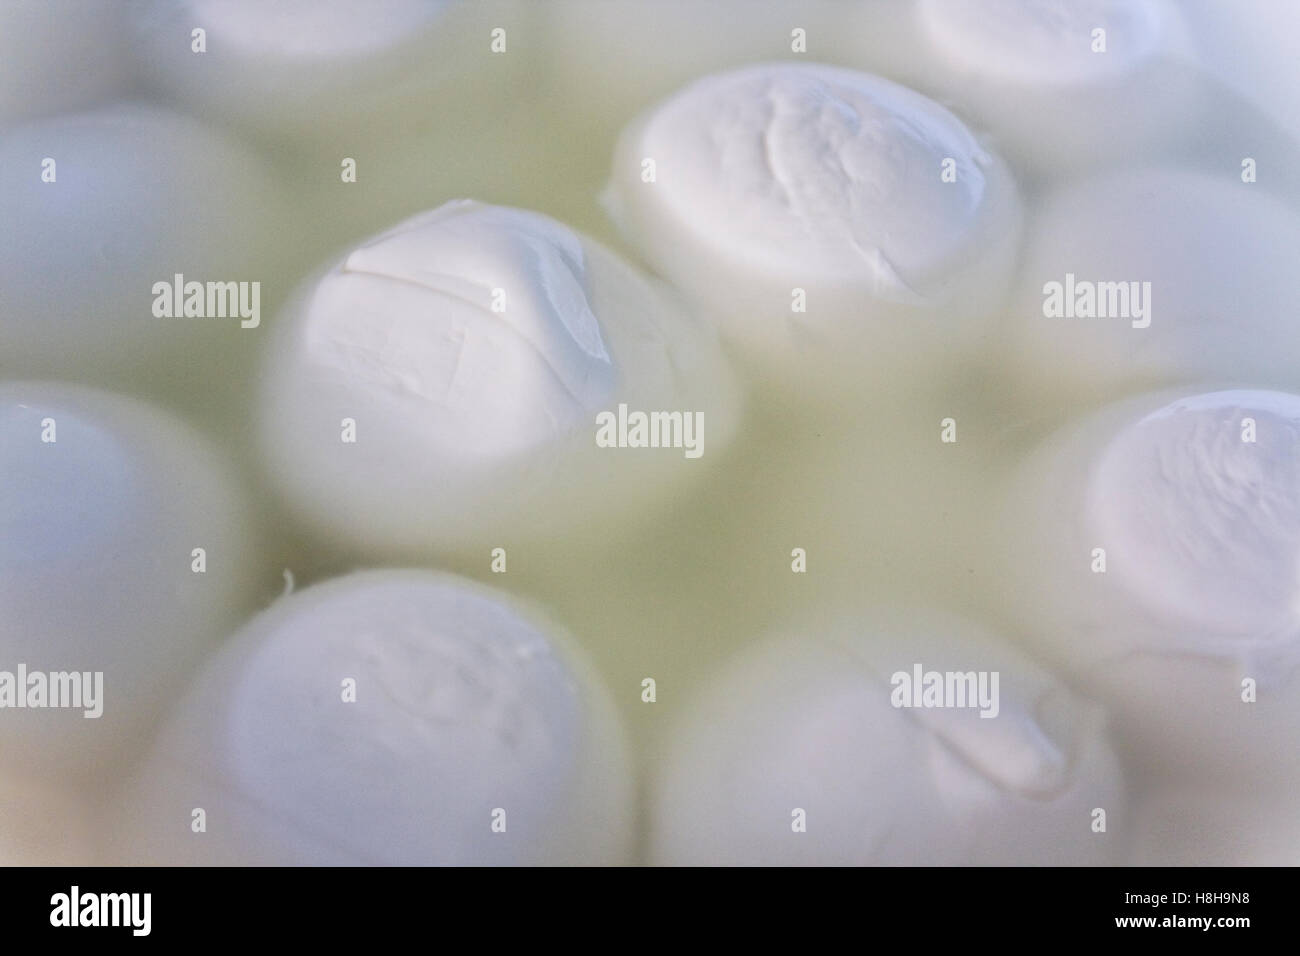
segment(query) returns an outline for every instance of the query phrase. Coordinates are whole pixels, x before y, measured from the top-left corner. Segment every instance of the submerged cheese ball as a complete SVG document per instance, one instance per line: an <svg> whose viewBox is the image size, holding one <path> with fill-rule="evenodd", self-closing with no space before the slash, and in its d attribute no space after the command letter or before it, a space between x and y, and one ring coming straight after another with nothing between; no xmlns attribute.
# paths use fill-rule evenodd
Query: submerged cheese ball
<svg viewBox="0 0 1300 956"><path fill-rule="evenodd" d="M1036 389L1064 393L1112 393L1135 383L1153 385L1237 379L1283 387L1295 383L1300 354L1300 330L1279 308L1296 288L1291 252L1300 245L1300 216L1276 197L1243 185L1237 176L1155 167L1098 177L1051 193L1033 215L1027 231L1026 253L1005 331L1005 347L1019 378Z"/></svg>
<svg viewBox="0 0 1300 956"><path fill-rule="evenodd" d="M178 706L152 755L125 794L108 853L150 863L382 865L606 864L626 863L631 829L631 785L617 714L564 633L502 594L453 576L421 571L380 571L347 575L287 598L250 622L209 665ZM194 807L205 811L206 833L191 830Z"/></svg>
<svg viewBox="0 0 1300 956"><path fill-rule="evenodd" d="M1177 62L1190 56L1191 44L1174 4L1158 0L918 0L916 14L923 51L916 62L922 89L954 104L989 130L1010 159L1047 175L1066 168L1124 160L1162 146L1195 129L1195 71Z"/></svg>
<svg viewBox="0 0 1300 956"><path fill-rule="evenodd" d="M409 122L436 105L431 96L462 73L473 73L480 86L496 74L504 76L522 54L492 56L490 28L516 25L509 15L519 4L499 1L483 4L461 0L371 0L363 5L347 0L147 0L135 6L133 17L141 73L165 96L175 97L197 112L216 112L231 121L281 137L287 133L314 135L379 121Z"/></svg>
<svg viewBox="0 0 1300 956"><path fill-rule="evenodd" d="M1300 721L1300 498L1300 396L1262 390L1230 390L1206 393L1158 393L1121 402L1066 430L1037 452L1010 487L993 548L1008 560L1007 575L1026 636L1115 709L1118 738L1147 766L1181 775L1225 774L1240 769L1282 774L1300 771L1294 740Z"/></svg>
<svg viewBox="0 0 1300 956"><path fill-rule="evenodd" d="M178 272L188 281L250 282L271 280L278 258L264 224L275 219L279 207L274 178L258 155L191 119L148 106L130 103L35 121L0 134L0 304L0 373L65 376L133 384L140 372L156 377L195 351L214 358L249 336L234 306L225 310L234 317L158 317L154 284L172 284Z"/></svg>
<svg viewBox="0 0 1300 956"><path fill-rule="evenodd" d="M911 358L932 358L936 350L969 348L986 333L983 322L1001 298L1017 247L1020 213L1017 190L1003 165L952 113L918 93L873 75L819 65L766 64L704 78L649 111L621 136L605 201L613 220L646 260L725 326L730 337L783 364L807 348L827 355L848 349L847 361L878 371Z"/></svg>
<svg viewBox="0 0 1300 956"><path fill-rule="evenodd" d="M45 706L19 707L0 685L4 733L0 738L0 773L81 776L112 765L134 746L206 648L231 628L254 604L259 565L252 514L225 461L198 436L163 412L135 401L95 390L57 383L14 382L0 385L0 672L0 680L30 704L45 687ZM82 706L55 707L54 674L77 672ZM72 684L59 700L72 701Z"/></svg>
<svg viewBox="0 0 1300 956"><path fill-rule="evenodd" d="M1165 9L1161 3L1102 0L987 0L978 6L954 0L918 0L923 21L946 52L970 67L991 75L1027 84L1066 85L1127 73L1156 50ZM1096 28L1107 30L1106 56L1093 52L1092 31Z"/></svg>
<svg viewBox="0 0 1300 956"><path fill-rule="evenodd" d="M886 613L820 622L744 653L676 725L652 797L651 853L658 864L719 865L900 865L1102 864L1114 859L1123 818L1123 789L1100 709L1079 699L1034 664L973 624L942 615ZM926 702L924 674L971 674L966 697L930 697L948 707L907 706ZM900 674L910 682L919 667L924 678L910 699ZM1093 832L1098 809L1105 811L1106 832Z"/></svg>
<svg viewBox="0 0 1300 956"><path fill-rule="evenodd" d="M416 217L356 248L305 286L277 323L277 337L264 373L261 431L264 454L288 504L314 526L345 546L381 554L477 549L597 521L700 469L699 455L719 456L735 428L737 388L715 340L663 291L599 246L540 214L462 200ZM621 404L630 412L676 412L681 447L599 447L598 415L618 415Z"/></svg>

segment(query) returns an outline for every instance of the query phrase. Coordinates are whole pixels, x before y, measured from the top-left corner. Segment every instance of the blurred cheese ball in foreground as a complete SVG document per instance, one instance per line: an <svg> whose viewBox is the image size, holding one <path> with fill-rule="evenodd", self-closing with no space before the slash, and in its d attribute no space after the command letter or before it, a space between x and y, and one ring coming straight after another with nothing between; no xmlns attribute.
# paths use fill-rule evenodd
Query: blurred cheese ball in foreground
<svg viewBox="0 0 1300 956"><path fill-rule="evenodd" d="M227 633L255 602L258 564L252 515L224 460L198 436L160 410L110 393L59 383L13 382L0 385L0 672L1 718L6 729L0 740L0 772L80 775L110 764L133 744L211 642ZM46 706L19 707L6 697L5 686L30 703L44 686ZM80 678L55 695L53 674L80 673ZM72 699L74 688L81 689L82 706L49 707Z"/></svg>
<svg viewBox="0 0 1300 956"><path fill-rule="evenodd" d="M1026 251L1005 331L1005 345L1019 379L1034 390L1076 394L1111 394L1133 384L1159 385L1238 378L1259 384L1289 386L1300 381L1300 330L1280 306L1294 296L1293 250L1300 246L1300 220L1291 207L1251 185L1243 184L1233 168L1218 174L1172 168L1147 168L1088 180L1051 193L1032 216L1026 235Z"/></svg>
<svg viewBox="0 0 1300 956"><path fill-rule="evenodd" d="M673 483L699 474L706 459L721 455L737 423L737 386L711 333L688 316L663 288L647 280L602 247L541 214L459 200L413 218L351 251L322 274L307 282L277 324L274 345L264 372L261 430L263 452L289 506L341 546L384 555L483 549L637 513L639 503ZM658 436L660 447L633 447L633 413L676 416L640 430L637 440ZM602 447L598 442L625 438L629 447Z"/></svg>
<svg viewBox="0 0 1300 956"><path fill-rule="evenodd" d="M652 109L624 132L615 153L612 179L603 199L612 218L641 255L764 364L802 371L802 362L838 359L856 374L870 378L931 363L942 353L961 358L987 335L984 321L1000 303L1018 246L1020 207L1017 189L1000 160L981 145L960 120L930 99L876 76L820 65L766 64L704 78ZM812 389L815 376L800 377Z"/></svg>
<svg viewBox="0 0 1300 956"><path fill-rule="evenodd" d="M129 86L131 69L125 42L125 11L117 4L94 0L5 0L0 5L0 129L13 122L30 117L89 107L113 98Z"/></svg>
<svg viewBox="0 0 1300 956"><path fill-rule="evenodd" d="M507 76L521 57L510 51L508 30L505 53L493 55L491 29L511 21L519 2L447 0L266 0L140 0L132 9L141 71L161 95L177 99L197 113L219 115L232 122L279 137L294 135L314 137L324 131L420 121L451 88L464 95ZM475 83L456 82L472 74Z"/></svg>
<svg viewBox="0 0 1300 956"><path fill-rule="evenodd" d="M1230 775L1236 768L1282 775L1300 767L1294 740L1300 728L1300 500L1300 395L1244 389L1201 393L1157 393L1118 403L1067 429L1041 448L1013 481L990 545L1006 562L1010 606L1021 618L1025 635L1115 713L1117 738L1147 767L1162 773Z"/></svg>
<svg viewBox="0 0 1300 956"><path fill-rule="evenodd" d="M652 798L652 854L657 864L820 865L897 865L1101 864L1114 859L1124 791L1099 708L1074 697L1050 675L973 624L935 614L850 616L747 650L678 722ZM928 698L923 689L929 673L971 675L970 683L952 683L953 696ZM918 668L924 676L913 697L904 696ZM1106 832L1093 832L1093 821L1104 811ZM938 701L947 707L914 707Z"/></svg>
<svg viewBox="0 0 1300 956"><path fill-rule="evenodd" d="M204 355L205 361L246 344L254 333L242 327L238 294L226 304L227 317L158 317L156 283L174 286L177 273L187 282L261 282L272 279L278 259L267 224L276 221L276 182L256 154L189 118L138 104L122 104L90 112L60 116L17 127L0 136L0 305L0 372L133 382L140 374L157 378ZM173 303L178 316L185 304Z"/></svg>
<svg viewBox="0 0 1300 956"><path fill-rule="evenodd" d="M421 571L382 571L352 574L292 595L254 619L212 660L176 709L154 751L123 797L114 852L150 863L341 865L617 864L628 861L632 793L621 733L613 707L565 633L502 594L453 576ZM205 811L206 833L193 830L194 808Z"/></svg>
<svg viewBox="0 0 1300 956"><path fill-rule="evenodd" d="M1191 45L1175 4L1157 0L917 0L916 15L924 53L916 59L917 86L953 105L989 132L1009 160L1049 175L1068 168L1122 161L1164 146L1195 129L1196 83L1194 71L1178 62L1189 57Z"/></svg>

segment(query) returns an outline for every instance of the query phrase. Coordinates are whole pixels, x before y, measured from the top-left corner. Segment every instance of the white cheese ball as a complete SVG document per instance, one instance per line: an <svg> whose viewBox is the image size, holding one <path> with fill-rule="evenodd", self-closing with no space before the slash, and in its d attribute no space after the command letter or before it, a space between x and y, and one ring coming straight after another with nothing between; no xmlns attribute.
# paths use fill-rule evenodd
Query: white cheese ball
<svg viewBox="0 0 1300 956"><path fill-rule="evenodd" d="M460 200L424 213L359 246L305 284L278 322L263 381L260 430L264 458L289 507L338 545L380 555L464 551L486 554L489 547L596 523L699 473L704 462L721 455L735 428L738 391L713 334L686 314L665 289L639 275L607 250L541 214ZM698 457L688 457L684 416L681 447L597 447L599 414L618 414L619 405L641 412L678 412L704 416Z"/></svg>
<svg viewBox="0 0 1300 956"><path fill-rule="evenodd" d="M1064 430L1035 453L1011 484L990 551L1004 557L1012 611L1020 617L1026 638L1063 666L1075 681L1113 707L1118 737L1143 766L1187 777L1241 773L1295 774L1300 763L1293 741L1300 728L1300 499L1300 396L1272 391L1242 389L1200 393L1184 391L1146 395L1114 405Z"/></svg>
<svg viewBox="0 0 1300 956"><path fill-rule="evenodd" d="M961 357L988 333L985 321L1001 301L1017 249L1021 213L1017 189L1001 161L954 115L928 98L880 77L823 65L769 63L703 78L647 112L623 132L604 199L612 219L642 256L764 364L799 369L801 360L844 361L856 374L880 375L949 353Z"/></svg>
<svg viewBox="0 0 1300 956"><path fill-rule="evenodd" d="M279 256L266 223L277 221L276 178L256 153L191 119L149 106L129 103L35 121L0 134L0 306L0 373L68 377L132 385L140 375L161 379L193 363L212 363L249 340L240 318L156 317L154 283L173 283L178 272L188 281L259 281L271 286ZM45 159L54 160L52 183L43 178Z"/></svg>
<svg viewBox="0 0 1300 956"><path fill-rule="evenodd" d="M112 99L131 86L131 66L127 49L124 11L120 4L95 0L5 0L0 5L0 129L27 118L86 108Z"/></svg>
<svg viewBox="0 0 1300 956"><path fill-rule="evenodd" d="M453 576L422 571L374 571L338 578L286 598L253 620L211 661L179 704L153 752L124 794L109 853L145 863L240 865L485 865L625 863L630 848L632 787L617 714L566 634L504 594ZM194 830L195 809L204 810L206 832Z"/></svg>
<svg viewBox="0 0 1300 956"><path fill-rule="evenodd" d="M324 133L422 122L448 92L448 85L471 75L479 88L507 78L521 57L519 35L512 54L509 33L519 3L454 0L248 0L142 0L134 5L133 20L140 72L161 96L175 98L197 113L220 115L229 121L281 139L288 135L315 137ZM492 28L507 28L505 53L492 53ZM461 93L471 92L474 86L462 80L454 88Z"/></svg>
<svg viewBox="0 0 1300 956"><path fill-rule="evenodd" d="M1029 390L1074 395L1112 394L1127 387L1238 379L1262 385L1287 386L1296 382L1300 353L1300 329L1278 308L1295 290L1292 250L1300 246L1300 215L1269 192L1242 183L1232 168L1220 174L1157 166L1108 175L1069 185L1049 194L1032 215L1026 234L1026 251L1005 329L1004 348L1015 372ZM1052 282L1060 289L1059 307L1048 299ZM1073 298L1072 316L1064 299Z"/></svg>
<svg viewBox="0 0 1300 956"><path fill-rule="evenodd" d="M1178 143L1196 129L1198 83L1195 70L1181 64L1192 46L1175 4L1157 0L918 0L915 13L925 51L917 62L918 84L990 131L1009 161L1050 177L1066 170L1121 161Z"/></svg>
<svg viewBox="0 0 1300 956"><path fill-rule="evenodd" d="M259 565L253 518L240 486L224 460L204 439L164 412L123 397L78 386L46 382L0 383L0 669L16 675L21 664L29 672L102 672L101 717L86 718L86 707L1 709L0 770L45 775L83 776L115 762L140 743L141 736L207 647L227 633L256 602Z"/></svg>
<svg viewBox="0 0 1300 956"><path fill-rule="evenodd" d="M653 790L651 848L656 863L696 865L926 865L1099 864L1113 860L1123 819L1123 787L1099 709L1075 697L1051 676L977 625L936 613L894 613L820 620L743 653L677 722ZM918 663L928 672L998 672L996 715L985 718L977 708L906 708L894 706L895 673L913 674ZM1095 810L1105 810L1106 833L1092 831Z"/></svg>

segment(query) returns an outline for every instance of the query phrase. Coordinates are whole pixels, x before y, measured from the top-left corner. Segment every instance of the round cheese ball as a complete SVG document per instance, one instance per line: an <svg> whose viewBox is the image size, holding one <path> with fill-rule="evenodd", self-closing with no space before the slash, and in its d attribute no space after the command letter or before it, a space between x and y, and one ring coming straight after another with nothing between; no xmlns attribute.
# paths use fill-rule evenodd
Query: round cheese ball
<svg viewBox="0 0 1300 956"><path fill-rule="evenodd" d="M257 616L212 660L176 708L155 749L126 790L110 834L109 856L133 861L230 865L417 865L614 864L627 862L631 829L631 784L615 709L568 637L543 617L496 591L444 573L393 570L357 573L308 588Z"/></svg>
<svg viewBox="0 0 1300 956"><path fill-rule="evenodd" d="M178 273L188 282L258 282L273 286L280 258L266 224L277 221L279 207L274 176L259 155L194 120L150 106L128 103L35 121L0 134L0 245L0 373L70 377L118 386L133 385L140 379L184 378L183 370L200 363L215 364L244 347L254 333L239 313L239 296L213 302L213 312L227 315L184 316L184 301L159 300L158 284L174 288ZM205 284L202 311L209 310Z"/></svg>
<svg viewBox="0 0 1300 956"><path fill-rule="evenodd" d="M540 214L461 200L413 218L357 247L306 283L278 321L262 384L260 435L265 461L289 508L338 546L374 555L419 555L457 551L484 554L501 543L559 533L643 508L643 500L701 472L700 457L719 457L734 432L738 409L737 385L711 332L684 312L665 289L639 275L606 249ZM672 416L633 434L631 414ZM660 447L633 447L634 440L656 436Z"/></svg>
<svg viewBox="0 0 1300 956"><path fill-rule="evenodd" d="M1025 462L1009 487L990 551L1003 557L1010 594L1007 603L1028 640L1064 667L1072 679L1111 706L1118 738L1142 766L1185 778L1240 773L1295 774L1300 766L1292 741L1300 725L1300 642L1297 638L1300 520L1295 491L1300 474L1300 396L1254 388L1210 392L1180 391L1144 395L1112 405L1061 431Z"/></svg>
<svg viewBox="0 0 1300 956"><path fill-rule="evenodd" d="M0 703L5 732L0 741L0 769L32 775L84 777L118 762L141 745L152 721L213 642L227 633L257 601L260 571L255 520L236 475L204 439L166 413L133 400L92 389L52 382L0 383Z"/></svg>
<svg viewBox="0 0 1300 956"><path fill-rule="evenodd" d="M1076 697L1046 672L978 626L937 613L890 612L819 619L742 653L674 726L667 758L657 772L651 804L653 860L661 864L740 865L929 865L1102 864L1114 859L1123 814L1124 789L1100 709ZM950 675L964 675L947 696L930 697L926 685L932 672L947 686ZM1094 831L1094 822L1105 819L1105 831Z"/></svg>
<svg viewBox="0 0 1300 956"><path fill-rule="evenodd" d="M816 64L768 63L703 78L651 109L624 131L616 150L605 206L629 243L767 370L785 372L811 389L818 385L808 362L869 379L968 357L988 337L988 320L1003 297L1017 250L1021 215L1017 188L1001 160L947 109L911 90L870 74Z"/></svg>
<svg viewBox="0 0 1300 956"><path fill-rule="evenodd" d="M993 136L1011 163L1046 178L1082 168L1129 162L1133 156L1183 147L1195 131L1204 84L1194 63L1194 46L1176 4L1163 0L953 0L918 0L915 13L923 51L915 67L920 88L958 109Z"/></svg>
<svg viewBox="0 0 1300 956"><path fill-rule="evenodd" d="M518 3L482 3L459 0L375 0L361 5L349 0L145 0L133 8L132 23L140 74L160 95L176 99L195 112L212 114L276 139L318 136L420 123L451 94L467 95L507 79L521 58L519 36L511 53L509 29L522 24ZM505 51L494 54L492 45L494 28L507 30Z"/></svg>

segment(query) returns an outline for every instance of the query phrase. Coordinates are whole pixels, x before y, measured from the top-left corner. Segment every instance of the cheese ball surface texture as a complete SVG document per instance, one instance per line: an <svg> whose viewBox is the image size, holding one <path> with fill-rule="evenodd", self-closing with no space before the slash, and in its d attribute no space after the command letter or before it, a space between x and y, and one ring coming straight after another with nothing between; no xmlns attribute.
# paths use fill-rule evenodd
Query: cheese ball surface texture
<svg viewBox="0 0 1300 956"><path fill-rule="evenodd" d="M1018 190L1003 162L948 110L920 94L877 76L825 65L770 63L704 77L648 111L627 128L618 142L604 204L626 239L651 266L679 286L694 305L723 328L728 337L770 364L789 363L806 351L829 361L842 351L860 374L885 374L892 367L977 348L989 331L987 324L1005 292L1017 247L1021 216Z"/></svg>
<svg viewBox="0 0 1300 956"><path fill-rule="evenodd" d="M305 285L281 317L263 373L260 434L264 459L286 503L317 533L373 556L487 551L506 542L563 533L645 504L670 486L699 474L702 462L721 456L735 429L741 396L729 366L710 330L687 314L664 287L640 275L604 248L541 214L461 200L413 218L356 248ZM704 419L699 456L688 457L686 448L597 447L597 416L616 413L621 405L640 412L676 412Z"/></svg>
<svg viewBox="0 0 1300 956"><path fill-rule="evenodd" d="M678 727L653 788L651 854L657 863L699 865L945 865L1103 864L1114 861L1119 848L1114 828L1123 823L1124 787L1100 709L1075 695L1024 656L974 625L932 613L852 615L781 635L743 653L704 692ZM898 673L910 678L918 666L925 672L986 674L981 707L916 708L922 697L899 697ZM1091 830L1097 808L1107 813L1107 833Z"/></svg>
<svg viewBox="0 0 1300 956"><path fill-rule="evenodd" d="M151 756L122 802L123 825L111 829L124 843L111 851L141 862L240 864L413 865L614 864L628 860L631 789L620 726L610 702L564 633L503 594L450 575L421 571L372 571L331 580L286 598L245 626L210 664L176 709ZM207 832L190 832L192 808L205 809Z"/></svg>
<svg viewBox="0 0 1300 956"><path fill-rule="evenodd" d="M1300 510L1295 495L1300 465L1300 395L1243 388L1206 392L1185 389L1147 394L1112 404L1058 432L1024 463L1006 490L1001 520L988 549L1002 555L1007 584L1019 597L1012 607L1027 641L1114 711L1118 737L1145 767L1199 779L1266 770L1276 778L1300 779L1300 760L1290 743L1300 725L1299 667Z"/></svg>

